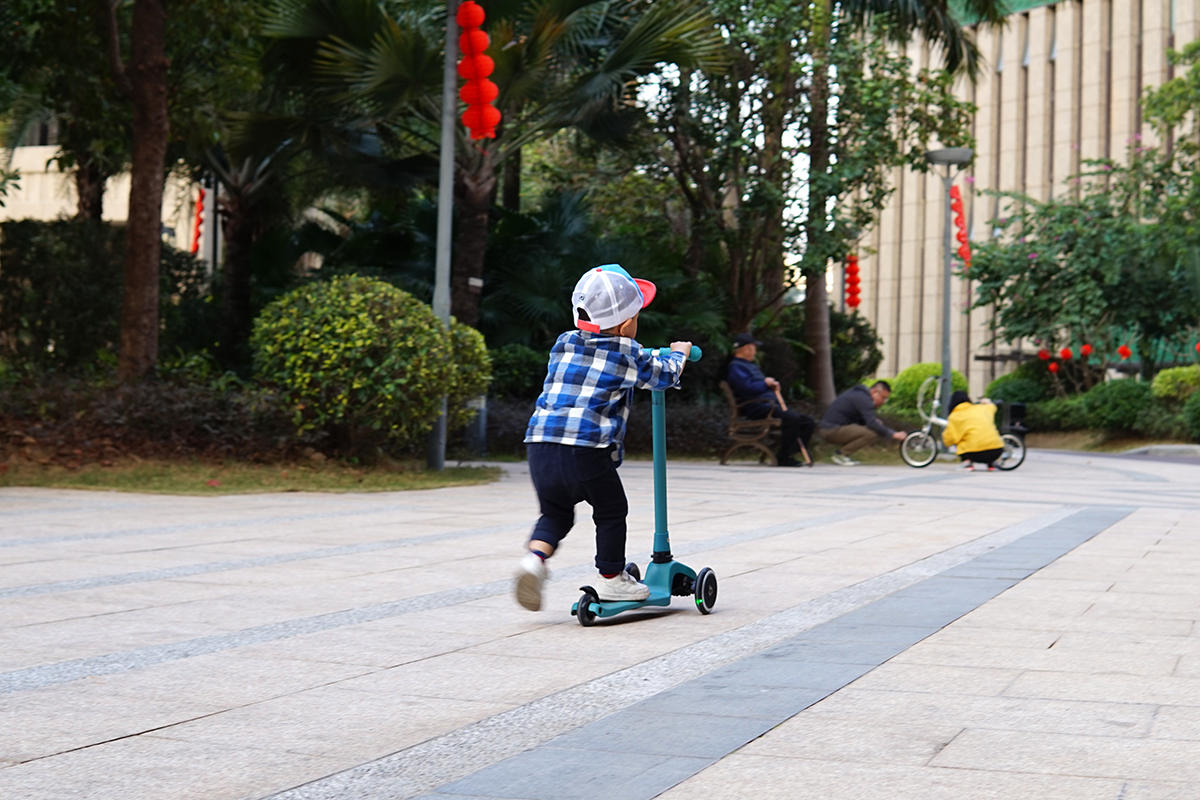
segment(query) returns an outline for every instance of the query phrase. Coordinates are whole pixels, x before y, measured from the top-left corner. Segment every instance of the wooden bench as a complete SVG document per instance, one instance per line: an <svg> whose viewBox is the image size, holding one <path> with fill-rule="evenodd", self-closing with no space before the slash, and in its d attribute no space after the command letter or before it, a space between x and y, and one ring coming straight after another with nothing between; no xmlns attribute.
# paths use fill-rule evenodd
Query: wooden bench
<svg viewBox="0 0 1200 800"><path fill-rule="evenodd" d="M777 462L776 453L778 448L781 420L773 414L761 419L749 419L742 416L740 410L742 404L738 404L727 381L720 381L719 386L728 404L730 414L727 433L730 444L720 455L720 464L725 465L730 455L737 450L744 447L751 447L760 451L760 463L768 463L774 466Z"/></svg>

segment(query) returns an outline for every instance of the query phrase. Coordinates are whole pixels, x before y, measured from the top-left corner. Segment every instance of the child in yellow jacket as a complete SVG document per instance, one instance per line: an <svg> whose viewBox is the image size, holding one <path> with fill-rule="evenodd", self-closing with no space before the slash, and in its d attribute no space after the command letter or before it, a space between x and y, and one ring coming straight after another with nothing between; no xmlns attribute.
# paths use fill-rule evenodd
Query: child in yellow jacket
<svg viewBox="0 0 1200 800"><path fill-rule="evenodd" d="M943 441L947 446L956 446L956 452L969 470L974 470L976 464L986 464L989 471L995 470L994 463L1003 452L1003 442L995 424L996 406L988 402L972 403L964 390L952 393L948 423L942 435Z"/></svg>

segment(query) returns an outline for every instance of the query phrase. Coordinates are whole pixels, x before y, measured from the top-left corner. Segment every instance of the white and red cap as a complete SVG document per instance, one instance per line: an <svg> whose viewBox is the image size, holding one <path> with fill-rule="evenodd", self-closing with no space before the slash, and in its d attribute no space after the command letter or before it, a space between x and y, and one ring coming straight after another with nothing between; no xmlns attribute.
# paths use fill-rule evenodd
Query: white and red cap
<svg viewBox="0 0 1200 800"><path fill-rule="evenodd" d="M631 277L626 270L616 264L607 264L591 269L580 278L572 292L572 307L576 328L594 333L617 326L636 315L643 308L649 305L656 293L656 287L652 282ZM580 310L585 312L587 319L580 319Z"/></svg>

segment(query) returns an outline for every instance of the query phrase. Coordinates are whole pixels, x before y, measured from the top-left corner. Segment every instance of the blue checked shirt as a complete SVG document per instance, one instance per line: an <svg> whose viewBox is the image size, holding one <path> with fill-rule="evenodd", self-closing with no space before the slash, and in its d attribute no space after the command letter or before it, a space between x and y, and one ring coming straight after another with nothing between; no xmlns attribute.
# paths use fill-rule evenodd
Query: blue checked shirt
<svg viewBox="0 0 1200 800"><path fill-rule="evenodd" d="M600 448L616 444L618 463L623 456L623 440L634 388L661 390L678 384L685 361L683 353L672 352L664 356L655 356L631 338L572 330L560 335L551 349L547 375L524 439L525 443L544 442Z"/></svg>

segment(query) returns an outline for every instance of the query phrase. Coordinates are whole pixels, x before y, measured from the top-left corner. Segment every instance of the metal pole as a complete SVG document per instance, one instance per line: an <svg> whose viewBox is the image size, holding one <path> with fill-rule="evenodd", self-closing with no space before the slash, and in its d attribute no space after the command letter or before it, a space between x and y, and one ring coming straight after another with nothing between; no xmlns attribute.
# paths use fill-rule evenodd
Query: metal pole
<svg viewBox="0 0 1200 800"><path fill-rule="evenodd" d="M942 321L941 386L941 418L948 417L950 406L950 397L952 390L952 383L950 359L951 347L951 276L952 266L951 245L952 239L951 232L952 218L950 190L952 183L952 166L947 166L943 181L944 225L943 248L944 252Z"/></svg>
<svg viewBox="0 0 1200 800"><path fill-rule="evenodd" d="M457 77L456 73L457 43L456 0L446 0L446 30L443 81L436 245L435 280L432 309L448 330L450 322L450 272L454 167ZM427 451L427 468L434 470L444 469L446 438L446 397L442 396L439 416L430 435Z"/></svg>

